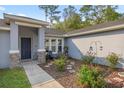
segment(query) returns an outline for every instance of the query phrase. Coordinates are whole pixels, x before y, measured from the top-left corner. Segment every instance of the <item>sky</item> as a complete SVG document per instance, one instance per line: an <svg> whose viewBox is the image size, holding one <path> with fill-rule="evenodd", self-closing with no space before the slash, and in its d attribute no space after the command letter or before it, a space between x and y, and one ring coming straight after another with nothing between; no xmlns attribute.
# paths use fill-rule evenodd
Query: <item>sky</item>
<svg viewBox="0 0 124 93"><path fill-rule="evenodd" d="M44 20L45 22L45 16L43 11L39 9L40 8L36 5L1 5L0 8L0 18L3 18L3 13L13 14L16 15L29 17L37 19ZM119 6L119 7L117 11L121 13L124 13L124 5L122 6L123 5ZM59 6L58 10L62 10L66 7L68 6L62 5L60 6ZM75 7L77 10L78 11L79 10L81 6L77 5L79 6L75 6Z"/></svg>

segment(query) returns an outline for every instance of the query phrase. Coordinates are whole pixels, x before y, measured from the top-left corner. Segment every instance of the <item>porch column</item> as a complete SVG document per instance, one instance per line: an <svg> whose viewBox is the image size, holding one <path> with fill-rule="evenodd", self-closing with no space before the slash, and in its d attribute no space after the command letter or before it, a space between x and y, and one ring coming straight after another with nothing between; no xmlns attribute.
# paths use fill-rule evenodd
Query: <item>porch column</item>
<svg viewBox="0 0 124 93"><path fill-rule="evenodd" d="M45 63L46 62L45 51L45 45L44 47L45 39L45 28L39 28L38 33L38 62L41 63Z"/></svg>
<svg viewBox="0 0 124 93"><path fill-rule="evenodd" d="M20 60L19 62L20 55L19 57L20 53L19 55L18 42L18 25L13 22L10 22L10 51L9 52L11 61L10 68L17 67L15 66L20 66Z"/></svg>

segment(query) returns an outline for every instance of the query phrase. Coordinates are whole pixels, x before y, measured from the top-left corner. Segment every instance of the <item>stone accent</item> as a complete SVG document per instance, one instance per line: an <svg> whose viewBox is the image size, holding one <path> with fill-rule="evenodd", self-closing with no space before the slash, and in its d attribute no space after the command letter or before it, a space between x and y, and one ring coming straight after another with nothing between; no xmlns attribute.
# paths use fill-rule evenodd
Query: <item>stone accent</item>
<svg viewBox="0 0 124 93"><path fill-rule="evenodd" d="M71 73L75 73L75 70L73 69L68 71Z"/></svg>
<svg viewBox="0 0 124 93"><path fill-rule="evenodd" d="M116 77L112 79L118 82L122 82L124 80L118 77Z"/></svg>
<svg viewBox="0 0 124 93"><path fill-rule="evenodd" d="M10 57L11 61L10 68L18 67L21 66L20 59L20 54L18 53L10 53Z"/></svg>
<svg viewBox="0 0 124 93"><path fill-rule="evenodd" d="M52 63L54 62L51 62L44 66L44 67L48 68L49 67L54 64Z"/></svg>
<svg viewBox="0 0 124 93"><path fill-rule="evenodd" d="M46 62L45 51L38 51L38 55L37 53L38 57L38 63L41 64Z"/></svg>
<svg viewBox="0 0 124 93"><path fill-rule="evenodd" d="M50 66L49 65L45 65L44 67L49 68Z"/></svg>
<svg viewBox="0 0 124 93"><path fill-rule="evenodd" d="M70 70L72 69L72 65L67 65L67 68L65 69Z"/></svg>
<svg viewBox="0 0 124 93"><path fill-rule="evenodd" d="M70 64L74 66L75 64L75 62L70 62Z"/></svg>
<svg viewBox="0 0 124 93"><path fill-rule="evenodd" d="M124 77L124 72L118 72L118 74L120 77Z"/></svg>

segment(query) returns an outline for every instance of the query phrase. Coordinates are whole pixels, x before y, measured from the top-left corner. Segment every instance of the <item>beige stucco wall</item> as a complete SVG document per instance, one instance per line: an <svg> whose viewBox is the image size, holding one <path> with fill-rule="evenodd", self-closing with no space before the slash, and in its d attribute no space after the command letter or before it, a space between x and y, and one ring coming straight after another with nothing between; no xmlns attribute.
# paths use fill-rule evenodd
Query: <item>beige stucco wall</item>
<svg viewBox="0 0 124 93"><path fill-rule="evenodd" d="M21 53L21 39L22 37L26 37L31 38L31 58L34 59L36 58L36 55L38 47L38 29L29 27L19 26L19 49Z"/></svg>
<svg viewBox="0 0 124 93"><path fill-rule="evenodd" d="M87 51L88 51L90 46L92 46L94 51L96 51L96 50L95 46L96 47L94 43L91 44L91 42L99 42L101 43L97 43L97 57L101 58L105 58L110 52L114 52L121 56L123 59L124 57L124 42L123 44L124 40L124 30L117 30L119 31L114 31L102 33L94 34L90 35L80 36L68 38L66 40L66 45L70 46L69 47L69 55L74 58L79 59L81 58L81 54L85 55ZM103 50L101 52L100 47L101 46L103 46Z"/></svg>

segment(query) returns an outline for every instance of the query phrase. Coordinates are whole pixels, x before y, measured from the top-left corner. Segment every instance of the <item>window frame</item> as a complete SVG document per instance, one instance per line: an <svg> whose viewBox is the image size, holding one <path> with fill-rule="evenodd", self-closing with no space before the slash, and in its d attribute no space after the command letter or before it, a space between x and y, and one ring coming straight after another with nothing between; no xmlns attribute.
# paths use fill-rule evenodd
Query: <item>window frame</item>
<svg viewBox="0 0 124 93"><path fill-rule="evenodd" d="M64 38L57 38L51 37L47 37L44 39L49 41L49 47L48 45L49 49L50 50L51 50L53 54L58 54L58 47L60 46L58 40L61 40L62 44L61 43L62 50L61 50L63 54L64 46ZM55 52L52 51L52 40L55 39ZM46 45L45 43L45 47L46 49Z"/></svg>

